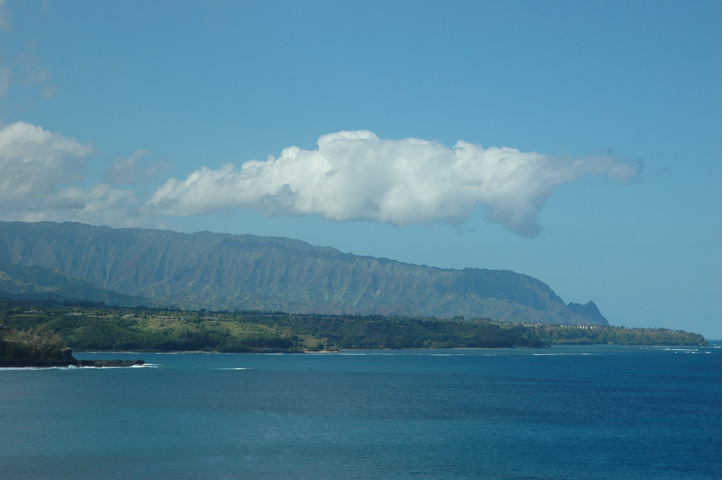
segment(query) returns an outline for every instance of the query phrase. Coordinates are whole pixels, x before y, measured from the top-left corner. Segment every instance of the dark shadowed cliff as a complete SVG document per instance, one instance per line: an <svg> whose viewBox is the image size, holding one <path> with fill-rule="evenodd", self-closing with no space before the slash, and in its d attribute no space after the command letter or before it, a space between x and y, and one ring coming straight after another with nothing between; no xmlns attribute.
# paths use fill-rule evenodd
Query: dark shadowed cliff
<svg viewBox="0 0 722 480"><path fill-rule="evenodd" d="M50 223L0 222L0 263L46 268L57 276L33 292L53 291L52 281L64 284L63 296L72 296L71 291L86 291L76 297L127 305L144 301L187 308L202 308L218 310L278 310L303 313L370 313L449 317L483 317L504 321L522 321L538 323L608 324L594 303L566 305L546 284L534 278L509 271L478 269L444 269L400 263L391 260L349 254L327 247L316 247L300 241L283 238L203 232L191 234L141 229L115 229L72 223ZM0 278L18 295L23 294L21 284L38 273L14 271L0 268ZM68 281L84 280L69 290Z"/></svg>

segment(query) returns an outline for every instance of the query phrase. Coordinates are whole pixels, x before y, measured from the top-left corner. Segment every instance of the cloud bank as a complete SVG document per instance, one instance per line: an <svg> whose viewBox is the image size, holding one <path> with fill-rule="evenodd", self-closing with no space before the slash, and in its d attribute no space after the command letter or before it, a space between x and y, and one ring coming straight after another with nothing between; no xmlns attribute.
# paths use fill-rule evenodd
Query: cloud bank
<svg viewBox="0 0 722 480"><path fill-rule="evenodd" d="M160 216L197 216L224 210L255 209L270 215L317 215L333 221L367 220L401 226L439 222L459 225L480 208L489 219L524 237L534 236L542 230L537 217L556 187L592 174L622 184L638 178L639 170L622 159L610 157L579 158L546 156L535 152L526 153L512 148L488 148L462 141L450 148L440 143L420 139L384 140L369 131L344 131L320 136L317 149L285 148L278 158L270 156L264 161L247 161L239 167L229 164L218 169L200 168L184 179L169 178L144 202L136 196L136 188L167 168L167 164L146 161L149 151L139 150L129 157L117 159L107 166L102 181L86 177L86 159L94 153L92 146L25 122L17 122L0 129L0 218L26 221L49 220L64 221L68 220L117 226L156 226L164 222Z"/></svg>
<svg viewBox="0 0 722 480"><path fill-rule="evenodd" d="M624 160L610 157L582 158L552 157L533 152L527 153L511 148L488 148L462 141L450 148L439 143L421 139L385 140L368 131L343 131L321 136L314 151L292 146L283 150L278 158L270 156L264 161L248 161L238 168L229 164L219 169L200 168L183 180L172 178L159 187L146 204L146 209L152 213L182 216L193 216L221 210L238 209L256 209L271 215L318 215L333 221L368 220L400 225L440 223L461 224L479 207L485 209L488 219L524 237L534 236L542 230L537 217L555 187L591 175L602 176L611 181L624 183L638 178L639 170Z"/></svg>
<svg viewBox="0 0 722 480"><path fill-rule="evenodd" d="M0 169L3 173L0 177L0 195L3 201L3 206L25 204L39 194L50 193L58 183L79 180L78 171L83 164L81 160L93 151L92 147L54 133L49 132L39 127L23 122L19 122L0 128Z"/></svg>
<svg viewBox="0 0 722 480"><path fill-rule="evenodd" d="M17 122L0 128L0 218L29 221L50 220L64 221L69 220L118 225L135 224L140 211L140 205L133 191L116 189L105 183L92 182L88 185L82 186L84 179L85 158L94 152L92 145L84 145L74 139L47 131L38 126L23 122Z"/></svg>

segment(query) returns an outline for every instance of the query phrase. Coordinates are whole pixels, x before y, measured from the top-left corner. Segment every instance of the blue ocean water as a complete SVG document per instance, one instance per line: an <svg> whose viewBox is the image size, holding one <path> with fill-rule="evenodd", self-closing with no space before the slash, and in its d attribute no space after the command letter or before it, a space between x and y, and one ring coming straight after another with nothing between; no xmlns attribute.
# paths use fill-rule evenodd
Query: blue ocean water
<svg viewBox="0 0 722 480"><path fill-rule="evenodd" d="M150 365L138 368L92 369L0 369L0 475L6 479L134 479L139 478L320 479L722 479L722 347L664 347L560 346L549 349L530 349L343 352L339 354L76 354L78 358L142 358Z"/></svg>

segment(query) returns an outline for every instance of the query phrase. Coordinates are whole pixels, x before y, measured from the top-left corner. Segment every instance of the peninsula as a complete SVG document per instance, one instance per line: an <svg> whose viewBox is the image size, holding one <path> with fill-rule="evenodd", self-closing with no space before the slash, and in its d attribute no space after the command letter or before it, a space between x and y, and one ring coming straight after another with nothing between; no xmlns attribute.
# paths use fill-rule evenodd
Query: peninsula
<svg viewBox="0 0 722 480"><path fill-rule="evenodd" d="M354 349L412 349L545 347L561 344L668 345L706 345L704 337L695 333L662 329L614 327L605 325L553 325L528 323L496 322L489 319L456 317L451 319L365 315L292 314L281 312L222 312L202 310L196 311L169 309L114 307L95 304L72 305L54 302L21 302L0 299L0 322L6 326L5 341L12 336L35 335L34 340L24 341L28 348L33 345L33 357L46 362L72 362L64 349L70 347L77 351L167 351L194 351L240 353L292 353Z"/></svg>
<svg viewBox="0 0 722 480"><path fill-rule="evenodd" d="M60 336L46 328L33 329L25 331L6 329L0 324L0 368L5 367L64 367L68 366L85 367L128 367L145 364L143 360L79 360L73 357L71 348L67 347Z"/></svg>

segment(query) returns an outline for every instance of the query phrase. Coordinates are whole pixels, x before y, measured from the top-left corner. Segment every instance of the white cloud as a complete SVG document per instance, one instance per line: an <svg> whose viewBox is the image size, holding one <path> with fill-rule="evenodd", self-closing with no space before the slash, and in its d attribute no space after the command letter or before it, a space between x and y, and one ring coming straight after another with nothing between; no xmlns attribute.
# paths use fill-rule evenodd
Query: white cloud
<svg viewBox="0 0 722 480"><path fill-rule="evenodd" d="M639 177L639 171L625 161L610 157L586 158L551 157L533 152L526 153L510 148L487 148L459 140L453 148L422 139L382 140L370 131L343 131L320 137L316 150L304 150L297 147L285 148L278 159L271 156L265 161L248 161L239 168L228 164L219 169L200 168L183 180L172 178L158 188L145 207L151 212L182 216L192 216L225 209L250 208L261 210L268 214L317 215L335 221L370 220L402 225L430 223L440 221L456 224L462 222L479 206L485 208L489 219L523 236L533 236L542 229L537 220L539 213L556 186L576 180L586 175L601 175L612 181L625 182Z"/></svg>
<svg viewBox="0 0 722 480"><path fill-rule="evenodd" d="M29 211L21 211L15 218L24 221L75 221L92 224L100 224L118 227L131 226L148 226L152 224L140 213L140 205L133 191L116 189L107 184L97 183L86 190L75 186L66 187L58 192L42 196L35 203L35 208Z"/></svg>
<svg viewBox="0 0 722 480"><path fill-rule="evenodd" d="M538 215L556 186L590 175L602 176L611 181L624 183L639 177L639 171L623 160L610 157L580 158L546 156L535 152L526 153L510 148L487 148L461 141L451 148L438 143L419 139L385 140L368 131L343 131L319 137L317 150L286 147L278 158L270 157L264 161L249 161L238 167L229 164L218 169L200 168L181 181L172 177L159 187L144 205L132 190L115 188L112 184L137 184L147 181L166 164L145 161L148 151L139 150L129 158L117 160L105 173L105 183L84 178L86 157L93 152L92 146L25 122L17 122L0 129L0 218L31 221L39 220L76 221L117 226L150 226L157 215L192 216L222 210L253 208L271 215L318 215L334 221L367 220L402 225L442 222L461 224L478 208L484 209L489 219L523 236L533 236L539 232Z"/></svg>
<svg viewBox="0 0 722 480"><path fill-rule="evenodd" d="M93 151L91 145L83 145L75 140L45 130L40 127L23 122L17 122L0 129L0 170L4 173L0 178L0 198L5 206L26 202L32 197L38 194L51 192L60 183L79 180L79 171L83 165L82 159Z"/></svg>
<svg viewBox="0 0 722 480"><path fill-rule="evenodd" d="M72 185L83 180L84 159L93 152L92 146L80 144L77 140L47 131L37 126L22 121L0 128L0 214L0 218L27 221L49 220L64 221L68 220L117 225L140 224L140 206L133 191L116 189L107 184L95 183L87 187Z"/></svg>

